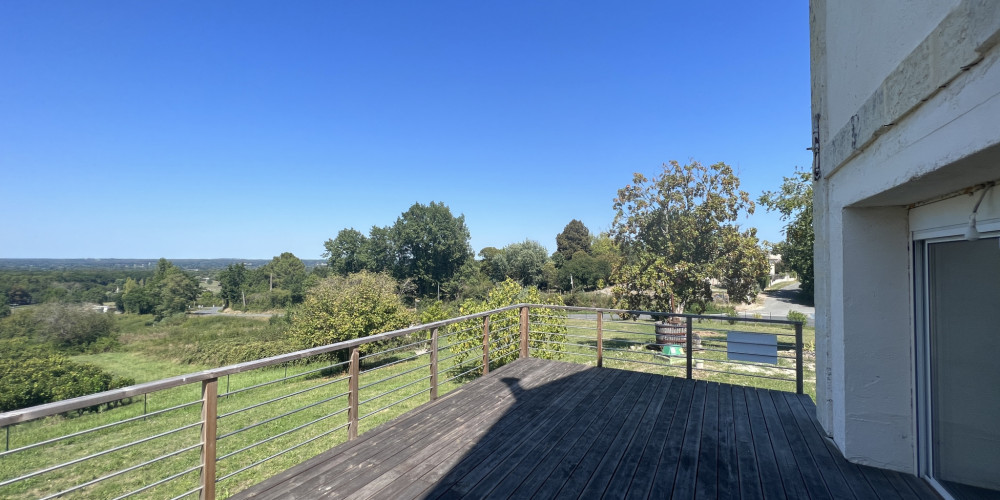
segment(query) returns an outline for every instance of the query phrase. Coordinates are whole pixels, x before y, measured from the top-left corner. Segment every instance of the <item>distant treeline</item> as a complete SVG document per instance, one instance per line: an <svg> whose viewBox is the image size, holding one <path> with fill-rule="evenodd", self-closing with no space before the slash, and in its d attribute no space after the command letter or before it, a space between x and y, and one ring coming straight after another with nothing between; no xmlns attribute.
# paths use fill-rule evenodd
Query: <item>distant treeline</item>
<svg viewBox="0 0 1000 500"><path fill-rule="evenodd" d="M15 306L54 302L75 303L102 303L108 301L114 293L122 287L127 279L144 280L152 276L156 266L149 269L124 270L102 269L42 270L0 270L0 299L3 303Z"/></svg>
<svg viewBox="0 0 1000 500"><path fill-rule="evenodd" d="M83 269L116 269L152 270L156 268L159 259L34 259L27 258L22 259L0 258L0 270L60 270ZM182 269L192 271L206 270L211 271L216 271L224 269L231 264L243 263L246 267L251 269L261 267L269 263L271 259L254 259L222 258L220 259L169 259L173 264ZM302 261L308 269L325 264L326 260L311 259Z"/></svg>

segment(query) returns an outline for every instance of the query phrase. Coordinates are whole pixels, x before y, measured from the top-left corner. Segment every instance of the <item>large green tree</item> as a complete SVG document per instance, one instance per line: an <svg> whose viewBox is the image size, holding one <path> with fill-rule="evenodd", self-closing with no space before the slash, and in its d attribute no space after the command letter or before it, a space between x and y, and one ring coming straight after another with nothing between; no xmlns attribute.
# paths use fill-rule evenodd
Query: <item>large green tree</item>
<svg viewBox="0 0 1000 500"><path fill-rule="evenodd" d="M143 314L154 313L160 318L171 314L185 312L197 297L200 289L198 281L165 258L160 258L152 276L144 282L137 282L130 278L125 281L124 289L116 303L126 312Z"/></svg>
<svg viewBox="0 0 1000 500"><path fill-rule="evenodd" d="M531 240L526 240L522 242L510 244L501 249L497 263L503 278L496 280L500 281L504 278L512 279L524 286L538 286L543 279L544 266L549 259L547 249L538 242Z"/></svg>
<svg viewBox="0 0 1000 500"><path fill-rule="evenodd" d="M559 287L564 290L589 290L599 287L606 283L612 271L612 261L605 256L593 256L580 250L558 270Z"/></svg>
<svg viewBox="0 0 1000 500"><path fill-rule="evenodd" d="M292 302L296 303L301 302L304 289L304 285L307 274L305 264L291 252L285 252L273 258L271 262L264 266L263 271L268 277L269 283L269 291L276 288L290 292Z"/></svg>
<svg viewBox="0 0 1000 500"><path fill-rule="evenodd" d="M160 263L154 276L150 281L149 285L155 292L157 299L156 314L161 317L176 313L183 313L196 300L200 288L197 280L165 259L160 259Z"/></svg>
<svg viewBox="0 0 1000 500"><path fill-rule="evenodd" d="M326 249L323 256L327 258L331 272L344 276L358 272L369 267L366 254L370 245L367 237L356 229L351 228L341 230L334 239L330 239L323 245Z"/></svg>
<svg viewBox="0 0 1000 500"><path fill-rule="evenodd" d="M799 279L801 291L811 303L814 292L813 251L814 240L813 217L813 189L810 172L800 170L796 170L792 177L783 177L783 183L778 191L766 191L758 201L770 211L778 211L786 224L784 229L785 241L774 246L774 251L779 254L785 267L795 272Z"/></svg>
<svg viewBox="0 0 1000 500"><path fill-rule="evenodd" d="M398 279L412 279L420 295L428 295L436 291L436 287L448 281L473 254L469 244L470 234L465 224L464 215L455 217L445 204L432 202L428 205L416 203L400 216L392 227L389 233L396 251L396 258L395 274Z"/></svg>
<svg viewBox="0 0 1000 500"><path fill-rule="evenodd" d="M648 178L638 173L634 175L633 183L619 190L614 202L615 216L610 233L621 252L621 257L612 274L613 294L619 305L623 308L681 312L687 307L702 308L712 299L711 282L722 283L733 301L746 302L755 296L760 277L767 275L766 253L759 247L754 229L741 231L736 222L741 213L752 214L755 206L748 193L739 189L740 183L732 168L722 162L707 167L697 162L685 165L673 161L664 165L660 175Z"/></svg>
<svg viewBox="0 0 1000 500"><path fill-rule="evenodd" d="M567 261L573 258L576 253L582 251L589 254L592 237L586 226L579 220L573 219L564 227L563 231L556 236L557 248L556 253L562 257L561 261Z"/></svg>
<svg viewBox="0 0 1000 500"><path fill-rule="evenodd" d="M247 295L249 287L249 272L243 263L227 265L227 268L219 272L218 279L220 287L220 295L225 302L224 307L230 307L237 302L241 302L244 308L247 306Z"/></svg>

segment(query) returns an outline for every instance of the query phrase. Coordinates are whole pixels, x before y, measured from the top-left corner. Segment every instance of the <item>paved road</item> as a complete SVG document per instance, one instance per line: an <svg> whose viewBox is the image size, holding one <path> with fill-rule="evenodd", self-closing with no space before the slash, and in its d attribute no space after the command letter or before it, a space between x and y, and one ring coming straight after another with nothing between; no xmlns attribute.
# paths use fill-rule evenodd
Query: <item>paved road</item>
<svg viewBox="0 0 1000 500"><path fill-rule="evenodd" d="M192 310L188 314L197 315L219 315L224 314L233 316L254 317L270 317L276 315L275 313L245 313L241 312L223 313L221 307L204 307Z"/></svg>
<svg viewBox="0 0 1000 500"><path fill-rule="evenodd" d="M815 307L802 303L799 297L799 283L796 282L781 289L768 291L763 292L764 298L764 302L763 306L758 307L746 310L748 314L759 313L763 318L786 319L789 311L797 311L805 314L808 318L807 325L813 325L815 316Z"/></svg>

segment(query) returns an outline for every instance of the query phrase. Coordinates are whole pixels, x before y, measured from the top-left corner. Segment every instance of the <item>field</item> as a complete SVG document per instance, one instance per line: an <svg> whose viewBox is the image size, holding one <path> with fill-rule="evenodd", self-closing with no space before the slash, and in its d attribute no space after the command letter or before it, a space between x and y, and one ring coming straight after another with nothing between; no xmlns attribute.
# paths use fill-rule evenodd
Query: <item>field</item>
<svg viewBox="0 0 1000 500"><path fill-rule="evenodd" d="M69 465L0 488L0 498L42 498L75 484L83 484L117 474L72 492L87 497L113 498L130 493L143 497L168 498L192 491L199 484L201 383L195 383L133 399L130 404L98 413L51 417L7 428L8 449L21 451L0 454L0 484L20 475L70 461ZM327 357L244 372L218 380L218 492L222 499L347 439L348 380L344 358ZM214 367L213 354L232 362L232 358L285 347L280 324L258 319L219 317L177 319L151 325L142 317L123 317L122 347L117 351L73 358L96 364L114 373L143 382ZM691 354L702 361L695 378L794 391L794 330L706 320L693 326L704 348ZM359 432L365 432L429 400L431 372L428 335L422 332L382 346L379 353L363 355L360 378ZM659 354L646 348L655 339L653 325L647 321L617 320L604 316L604 366L685 377L685 357ZM537 335L532 355L596 365L596 315L540 312L532 315L532 330L543 330L545 321L565 321L565 332ZM481 373L481 327L462 325L442 332L439 342L439 394L444 394ZM779 333L780 360L778 366L759 363L725 364L725 332L733 330ZM491 367L516 357L517 331L516 318L497 317L491 321ZM806 391L814 396L815 367L807 354L805 366ZM813 330L805 329L805 345L812 345ZM45 441L72 433L83 434L51 443Z"/></svg>

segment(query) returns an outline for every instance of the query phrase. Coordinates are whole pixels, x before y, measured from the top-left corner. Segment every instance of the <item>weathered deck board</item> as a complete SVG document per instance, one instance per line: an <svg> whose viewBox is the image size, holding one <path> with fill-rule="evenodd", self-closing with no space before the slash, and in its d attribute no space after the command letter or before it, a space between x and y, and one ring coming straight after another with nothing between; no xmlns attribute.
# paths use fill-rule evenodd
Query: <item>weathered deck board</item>
<svg viewBox="0 0 1000 500"><path fill-rule="evenodd" d="M526 358L510 364L439 399L234 496L239 499L388 498L717 498L936 498L933 492L916 477L848 463L821 433L809 397L729 385Z"/></svg>

